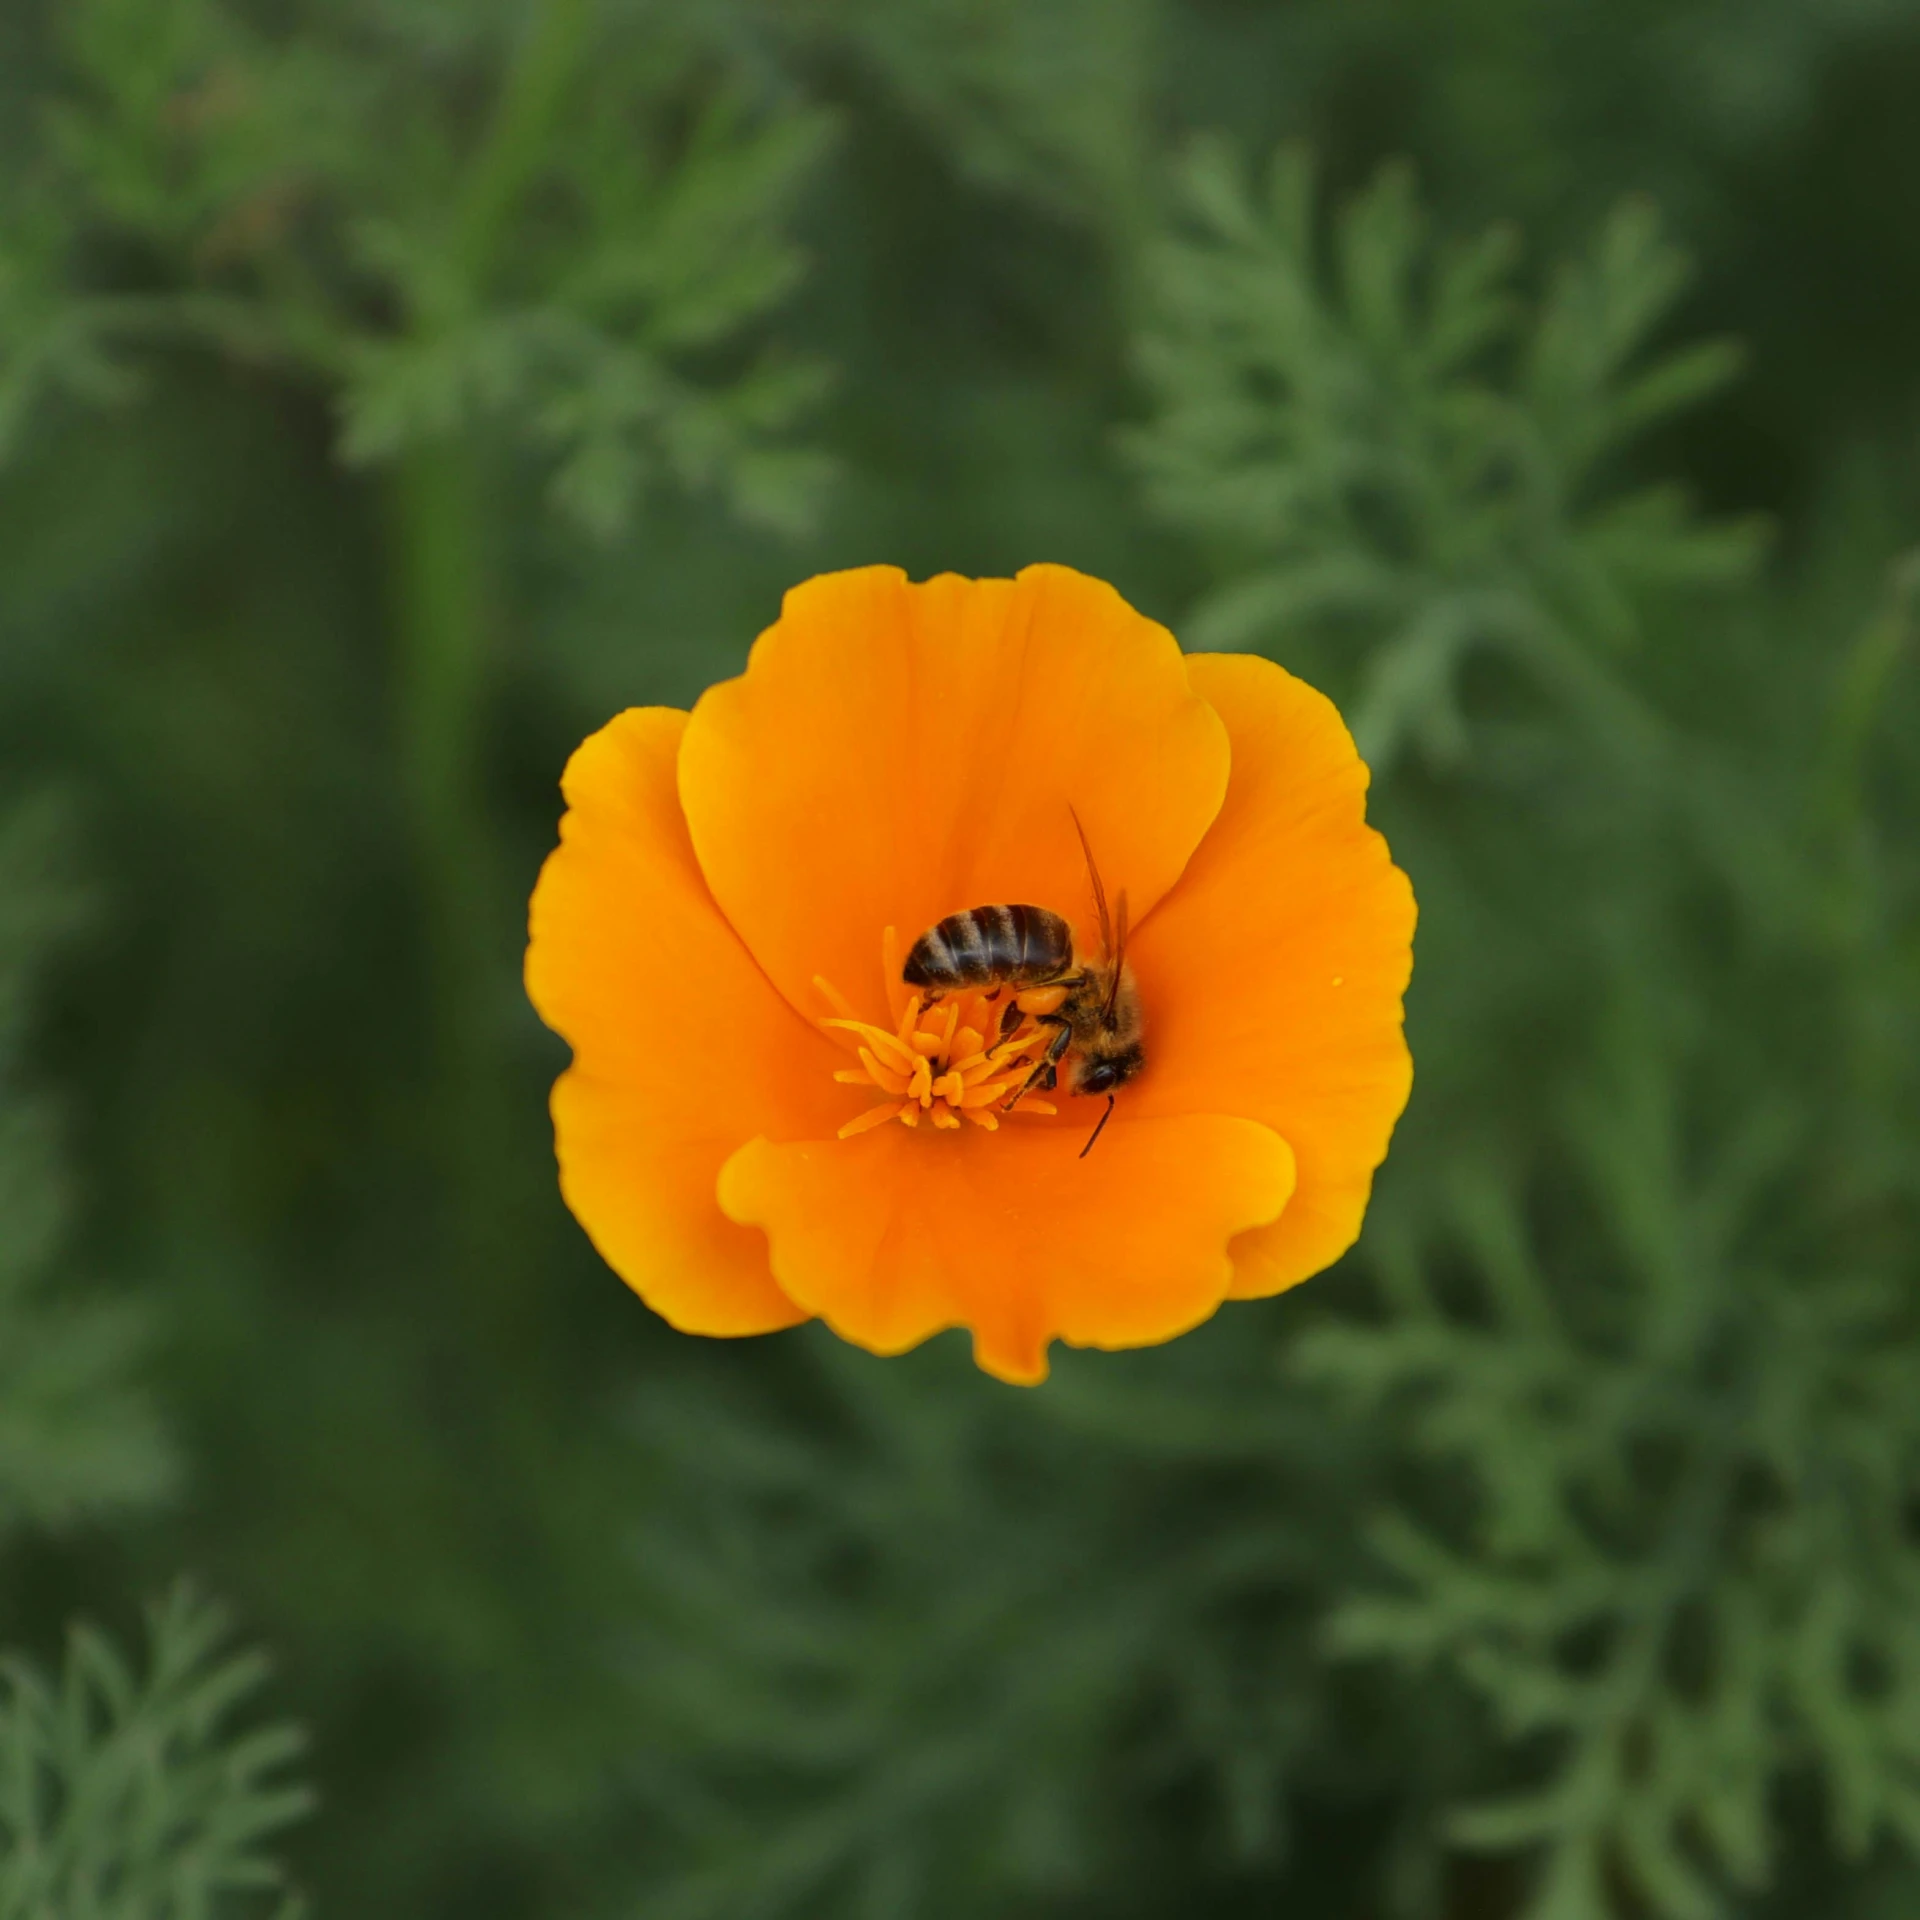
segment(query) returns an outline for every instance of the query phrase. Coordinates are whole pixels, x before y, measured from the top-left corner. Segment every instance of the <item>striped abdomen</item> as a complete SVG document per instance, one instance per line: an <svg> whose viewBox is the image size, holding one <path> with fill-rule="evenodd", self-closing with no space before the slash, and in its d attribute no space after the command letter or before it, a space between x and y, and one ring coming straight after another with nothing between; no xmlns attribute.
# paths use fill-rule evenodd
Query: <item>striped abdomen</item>
<svg viewBox="0 0 1920 1920"><path fill-rule="evenodd" d="M1060 916L1040 906L997 904L978 907L947 916L917 939L903 967L903 978L909 985L939 991L997 983L1025 986L1054 980L1073 969L1071 928Z"/></svg>

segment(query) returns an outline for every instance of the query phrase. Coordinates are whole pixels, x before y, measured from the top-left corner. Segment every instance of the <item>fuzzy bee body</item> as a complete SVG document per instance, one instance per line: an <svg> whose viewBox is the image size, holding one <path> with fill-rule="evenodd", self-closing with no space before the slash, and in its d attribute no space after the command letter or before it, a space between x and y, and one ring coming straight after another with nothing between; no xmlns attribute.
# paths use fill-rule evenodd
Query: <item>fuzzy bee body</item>
<svg viewBox="0 0 1920 1920"><path fill-rule="evenodd" d="M908 956L902 974L907 983L936 993L997 984L1024 987L1047 984L1074 970L1071 929L1062 917L1045 908L1021 904L993 904L950 914L920 936Z"/></svg>
<svg viewBox="0 0 1920 1920"><path fill-rule="evenodd" d="M1069 1058L1069 1091L1083 1095L1109 1094L1139 1074L1145 1064L1140 1005L1130 972L1123 971L1117 982L1108 968L1095 966L1082 970L1059 1013L1066 1023L1050 1052L1056 1061L1063 1054Z"/></svg>

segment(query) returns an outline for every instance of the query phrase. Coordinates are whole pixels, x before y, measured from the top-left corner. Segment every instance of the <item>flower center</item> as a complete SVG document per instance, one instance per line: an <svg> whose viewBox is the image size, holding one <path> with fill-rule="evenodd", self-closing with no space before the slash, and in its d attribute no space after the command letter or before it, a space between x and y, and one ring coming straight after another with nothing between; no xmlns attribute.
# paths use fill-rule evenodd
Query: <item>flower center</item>
<svg viewBox="0 0 1920 1920"><path fill-rule="evenodd" d="M1041 1021L1065 999L1064 989L995 987L929 996L903 982L897 931L889 927L882 941L882 969L894 1022L891 1028L862 1021L832 984L816 975L814 984L834 1011L819 1025L858 1058L859 1065L835 1071L835 1080L883 1096L838 1129L843 1140L893 1120L916 1128L924 1116L936 1130L959 1130L963 1120L992 1132L1007 1112L1051 1115L1058 1109L1029 1091L1057 1027Z"/></svg>

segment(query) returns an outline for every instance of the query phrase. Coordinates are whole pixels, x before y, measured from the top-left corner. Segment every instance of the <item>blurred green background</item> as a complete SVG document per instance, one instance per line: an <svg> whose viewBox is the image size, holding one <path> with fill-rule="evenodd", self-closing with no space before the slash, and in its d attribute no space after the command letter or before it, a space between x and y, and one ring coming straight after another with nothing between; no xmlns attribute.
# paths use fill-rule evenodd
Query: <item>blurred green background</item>
<svg viewBox="0 0 1920 1920"><path fill-rule="evenodd" d="M288 1911L428 1920L1305 1916L1318 1920L1907 1920L1920 1900L1920 5L1891 0L5 0L0 7L0 1646L0 1920L178 1920ZM1360 1248L1329 1276L1139 1355L1067 1355L1033 1394L976 1375L961 1335L882 1363L810 1329L736 1345L673 1336L600 1265L555 1194L544 1091L565 1058L518 992L523 916L571 746L624 704L687 701L739 664L791 581L849 563L1001 574L1042 558L1099 573L1193 645L1265 650L1336 695L1375 766L1374 810L1423 905L1409 1022L1418 1080Z"/></svg>

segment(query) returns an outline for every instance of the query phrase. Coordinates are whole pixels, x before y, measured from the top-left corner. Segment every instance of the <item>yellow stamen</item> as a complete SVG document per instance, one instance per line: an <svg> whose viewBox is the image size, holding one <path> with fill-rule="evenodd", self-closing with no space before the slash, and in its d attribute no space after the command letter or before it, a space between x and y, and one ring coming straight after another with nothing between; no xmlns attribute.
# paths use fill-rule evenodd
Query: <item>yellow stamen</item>
<svg viewBox="0 0 1920 1920"><path fill-rule="evenodd" d="M901 1039L883 1029L855 1020L832 1019L820 1023L828 1029L845 1029L858 1035L870 1047L902 1073L911 1073L918 1056Z"/></svg>
<svg viewBox="0 0 1920 1920"><path fill-rule="evenodd" d="M838 1138L847 1139L870 1130L902 1114L899 1102L889 1102L871 1107L838 1129Z"/></svg>
<svg viewBox="0 0 1920 1920"><path fill-rule="evenodd" d="M882 1064L868 1048L862 1047L859 1051L859 1057L871 1083L896 1096L909 1094L911 1085L909 1078Z"/></svg>
<svg viewBox="0 0 1920 1920"><path fill-rule="evenodd" d="M1050 1036L1050 1030L1035 1025L1018 1031L1011 1039L992 1048L988 1057L998 1066L1006 1064L1041 1046Z"/></svg>
<svg viewBox="0 0 1920 1920"><path fill-rule="evenodd" d="M846 1020L855 1019L854 1009L830 982L822 976L815 974L812 983L831 1007L835 1014Z"/></svg>
<svg viewBox="0 0 1920 1920"><path fill-rule="evenodd" d="M962 1104L969 1107L997 1104L1002 1098L1017 1091L1025 1084L1026 1076L1022 1074L1001 1079L985 1081L966 1087L962 1097Z"/></svg>
<svg viewBox="0 0 1920 1920"><path fill-rule="evenodd" d="M994 1049L991 1053L958 1063L960 1070L975 1079L987 1074L997 1075L1012 1069L1023 1073L1031 1070L1032 1062L1026 1058L1031 1041L1038 1035L1025 1037L1017 1045Z"/></svg>
<svg viewBox="0 0 1920 1920"><path fill-rule="evenodd" d="M890 1026L864 1021L831 981L816 976L813 985L833 1012L818 1023L832 1040L851 1051L860 1063L834 1071L835 1082L885 1096L841 1127L841 1138L850 1138L893 1120L917 1128L924 1113L938 1132L960 1131L963 1121L993 1133L1008 1114L1052 1115L1054 1104L1026 1095L1038 1058L1058 1034L1058 1026L1040 1023L1066 999L1065 987L1030 988L1010 996L1002 985L988 991L962 990L932 999L900 980L900 944L895 930L887 929L881 944ZM1011 1028L1001 1024L1012 1009L1018 1010Z"/></svg>

